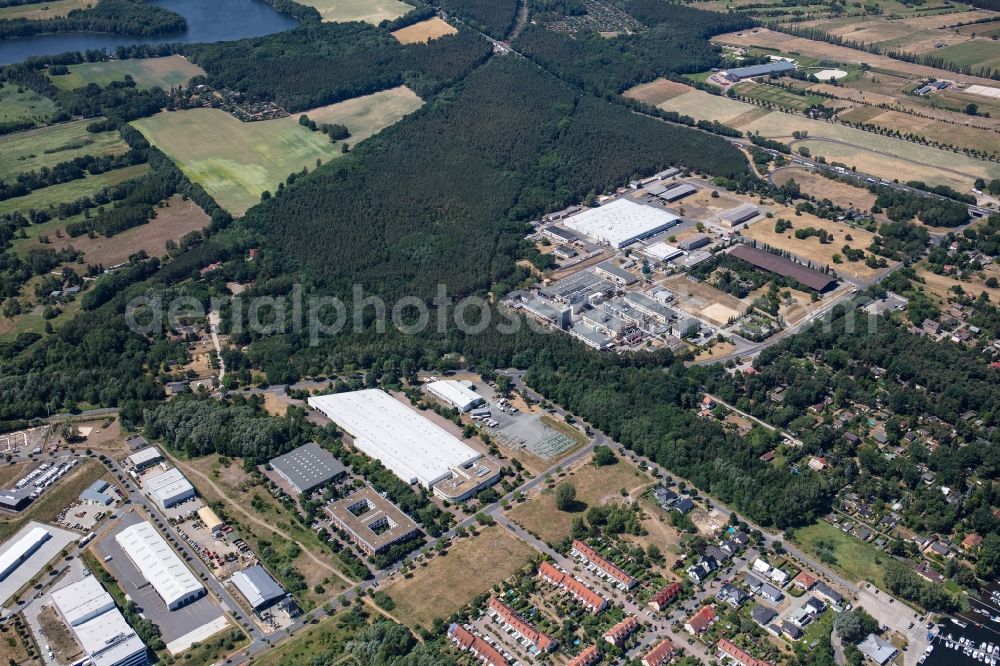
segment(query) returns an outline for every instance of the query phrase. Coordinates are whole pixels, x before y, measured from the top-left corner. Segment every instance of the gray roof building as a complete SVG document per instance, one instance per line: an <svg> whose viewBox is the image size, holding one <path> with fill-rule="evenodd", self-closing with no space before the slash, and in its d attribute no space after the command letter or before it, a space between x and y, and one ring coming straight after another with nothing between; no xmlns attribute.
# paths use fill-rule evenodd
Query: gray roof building
<svg viewBox="0 0 1000 666"><path fill-rule="evenodd" d="M109 487L109 482L99 479L94 482L80 494L79 499L93 502L107 506L113 502L114 498L106 491Z"/></svg>
<svg viewBox="0 0 1000 666"><path fill-rule="evenodd" d="M773 62L764 64L741 67L726 70L723 74L732 79L739 80L763 76L769 76L772 74L781 74L796 70L795 63L784 60Z"/></svg>
<svg viewBox="0 0 1000 666"><path fill-rule="evenodd" d="M232 577L231 582L247 600L255 611L268 607L278 600L285 596L285 591L274 580L260 564L236 573Z"/></svg>
<svg viewBox="0 0 1000 666"><path fill-rule="evenodd" d="M310 442L286 454L275 458L270 461L270 465L277 472L300 493L305 493L338 477L346 472L345 466L341 463L330 453L314 442Z"/></svg>
<svg viewBox="0 0 1000 666"><path fill-rule="evenodd" d="M891 644L874 634L869 634L869 636L857 646L859 651L868 658L881 666L889 661L898 654L898 650Z"/></svg>

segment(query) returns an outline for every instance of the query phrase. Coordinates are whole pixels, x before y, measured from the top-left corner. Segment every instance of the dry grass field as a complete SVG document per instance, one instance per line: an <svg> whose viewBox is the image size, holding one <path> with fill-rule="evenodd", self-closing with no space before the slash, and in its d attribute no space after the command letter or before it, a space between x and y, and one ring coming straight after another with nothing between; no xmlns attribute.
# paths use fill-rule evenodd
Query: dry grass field
<svg viewBox="0 0 1000 666"><path fill-rule="evenodd" d="M475 597L487 591L495 584L511 576L528 562L536 551L501 526L483 528L478 535L460 540L442 556L436 556L414 570L411 578L400 578L385 589L397 605L392 614L412 627L418 626L429 627L435 618L445 618L464 606Z"/></svg>
<svg viewBox="0 0 1000 666"><path fill-rule="evenodd" d="M51 167L82 155L102 155L124 153L128 148L117 131L91 133L85 128L95 119L90 119L58 124L11 134L0 137L0 179L8 179L19 173L35 170L45 166Z"/></svg>
<svg viewBox="0 0 1000 666"><path fill-rule="evenodd" d="M148 140L166 153L190 179L200 184L225 208L238 216L258 202L264 190L273 190L293 172L314 168L317 160L328 161L342 154L340 142L333 144L323 133L310 131L298 123L299 114L279 119L245 123L218 109L193 109L184 111L164 112L132 123ZM345 125L352 134L347 143L354 145L419 108L423 101L407 87L399 87L311 110L305 114L318 123L337 123Z"/></svg>
<svg viewBox="0 0 1000 666"><path fill-rule="evenodd" d="M694 362L701 362L706 361L727 356L735 351L735 346L731 343L728 342L724 343L718 343L707 349L700 351L694 358Z"/></svg>
<svg viewBox="0 0 1000 666"><path fill-rule="evenodd" d="M380 23L384 20L392 20L409 12L413 7L398 0L301 0L301 4L313 7L319 11L323 21L328 22L341 22L362 21L374 24Z"/></svg>
<svg viewBox="0 0 1000 666"><path fill-rule="evenodd" d="M995 303L1000 302L1000 289L986 287L983 280L977 277L969 281L961 281L955 278L930 272L925 268L920 268L916 274L926 282L923 286L924 291L936 297L943 303L956 296L952 289L959 286L964 292L975 298L984 292L988 295L991 302ZM1000 267L991 264L984 269L984 273L987 277L996 277L1000 280Z"/></svg>
<svg viewBox="0 0 1000 666"><path fill-rule="evenodd" d="M835 204L844 208L854 208L868 212L875 203L876 196L866 189L828 178L807 169L797 168L785 168L775 172L773 176L774 182L779 185L783 185L793 179L800 187L802 191L806 192L820 200L828 199Z"/></svg>
<svg viewBox="0 0 1000 666"><path fill-rule="evenodd" d="M422 21L395 31L391 33L398 41L404 44L417 43L424 43L445 36L457 33L457 29L438 17L433 18Z"/></svg>
<svg viewBox="0 0 1000 666"><path fill-rule="evenodd" d="M690 88L683 84L660 78L653 81L635 86L624 93L625 96L650 105L657 106L677 96L689 92Z"/></svg>
<svg viewBox="0 0 1000 666"><path fill-rule="evenodd" d="M573 517L582 516L587 507L604 504L613 500L622 500L620 489L632 490L649 483L651 479L629 463L620 460L616 464L599 468L588 463L576 468L564 477L555 479L557 484L567 480L575 486L579 511L566 512L556 508L554 490L547 489L508 512L508 516L527 530L547 542L556 542L569 535Z"/></svg>
<svg viewBox="0 0 1000 666"><path fill-rule="evenodd" d="M18 5L0 8L0 20L18 19L39 20L64 17L72 10L90 7L96 4L96 0L47 0L49 1Z"/></svg>
<svg viewBox="0 0 1000 666"><path fill-rule="evenodd" d="M111 60L104 62L83 63L69 66L69 74L50 77L54 84L61 89L70 90L92 83L105 86L114 81L121 81L129 74L139 87L150 87L157 86L167 89L185 84L193 77L206 74L202 68L179 55L142 59Z"/></svg>
<svg viewBox="0 0 1000 666"><path fill-rule="evenodd" d="M17 516L5 516L0 519L0 541L7 540L31 520L43 522L54 522L59 512L78 498L79 494L97 479L102 478L112 482L111 476L102 464L94 459L86 460Z"/></svg>

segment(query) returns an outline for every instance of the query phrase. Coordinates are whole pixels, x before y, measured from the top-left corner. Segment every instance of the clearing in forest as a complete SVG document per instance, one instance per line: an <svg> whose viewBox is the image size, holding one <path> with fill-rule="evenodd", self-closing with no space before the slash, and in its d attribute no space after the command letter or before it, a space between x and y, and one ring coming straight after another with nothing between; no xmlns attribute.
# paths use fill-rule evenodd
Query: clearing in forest
<svg viewBox="0 0 1000 666"><path fill-rule="evenodd" d="M124 153L128 148L117 131L93 133L86 131L90 123L102 120L98 118L58 124L6 135L0 137L0 179L7 180L20 173L57 165L83 155L102 155Z"/></svg>
<svg viewBox="0 0 1000 666"><path fill-rule="evenodd" d="M10 123L19 123L30 122L36 125L45 124L56 111L56 106L53 101L15 83L8 82L0 84L0 126Z"/></svg>
<svg viewBox="0 0 1000 666"><path fill-rule="evenodd" d="M457 33L457 29L437 16L432 18L422 21L395 31L391 33L397 40L403 44L418 43L424 43L445 36Z"/></svg>
<svg viewBox="0 0 1000 666"><path fill-rule="evenodd" d="M130 76L139 87L148 88L159 86L165 90L186 84L192 77L206 75L202 68L179 55L143 59L139 58L77 64L68 66L69 73L64 75L48 75L54 85L64 90L70 90L86 86L91 83L106 86L111 82L124 80L126 75Z"/></svg>
<svg viewBox="0 0 1000 666"><path fill-rule="evenodd" d="M40 20L65 17L71 11L77 9L84 9L94 4L94 0L50 0L43 3L34 3L9 6L0 8L0 20L19 19Z"/></svg>
<svg viewBox="0 0 1000 666"><path fill-rule="evenodd" d="M377 25L384 20L393 20L409 12L413 7L398 0L298 0L303 4L314 8L318 10L324 22L342 22L361 21Z"/></svg>

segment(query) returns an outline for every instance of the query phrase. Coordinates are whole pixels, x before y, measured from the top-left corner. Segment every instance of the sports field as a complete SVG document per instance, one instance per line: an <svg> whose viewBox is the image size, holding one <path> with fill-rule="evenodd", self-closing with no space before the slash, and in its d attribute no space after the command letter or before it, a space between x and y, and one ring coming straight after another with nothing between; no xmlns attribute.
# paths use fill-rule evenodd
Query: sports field
<svg viewBox="0 0 1000 666"><path fill-rule="evenodd" d="M192 109L173 112L164 112L132 123L148 140L166 153L192 181L201 184L218 203L233 214L240 215L257 203L265 190L273 190L293 172L314 168L317 160L328 161L342 154L340 142L333 144L323 133L310 131L298 123L298 115L272 120L245 123L218 109ZM319 123L337 123L345 125L352 134L347 143L353 145L372 135L420 107L423 101L407 87L399 87L308 111L305 115Z"/></svg>
<svg viewBox="0 0 1000 666"><path fill-rule="evenodd" d="M126 75L131 76L138 86L149 88L156 86L167 89L185 84L194 76L206 75L202 68L178 54L159 58L114 60L103 62L83 63L69 66L69 74L49 77L55 85L64 90L72 90L93 83L104 86L114 81L122 81Z"/></svg>
<svg viewBox="0 0 1000 666"><path fill-rule="evenodd" d="M384 20L392 20L409 12L413 7L398 0L300 0L301 4L313 7L319 11L324 22L341 22L362 21L378 25Z"/></svg>
<svg viewBox="0 0 1000 666"><path fill-rule="evenodd" d="M113 170L105 173L54 185L33 191L26 196L13 198L0 201L0 214L18 211L26 211L30 209L43 209L65 202L70 202L84 196L91 196L105 186L112 185L143 174L148 170L148 165L141 164Z"/></svg>
<svg viewBox="0 0 1000 666"><path fill-rule="evenodd" d="M22 18L32 20L37 20L64 17L73 9L82 9L95 4L95 0L50 0L48 1L0 8L0 20L4 20Z"/></svg>
<svg viewBox="0 0 1000 666"><path fill-rule="evenodd" d="M0 136L0 179L8 179L19 173L38 169L44 166L51 167L79 156L90 154L95 155L126 153L127 146L117 131L94 133L88 132L86 128L94 119L71 122Z"/></svg>
<svg viewBox="0 0 1000 666"><path fill-rule="evenodd" d="M36 124L43 124L56 112L56 106L53 101L15 83L8 82L0 85L0 125L7 123L30 121Z"/></svg>
<svg viewBox="0 0 1000 666"><path fill-rule="evenodd" d="M438 17L433 18L422 21L395 31L391 33L398 41L404 44L417 43L422 43L445 36L457 33L457 29Z"/></svg>

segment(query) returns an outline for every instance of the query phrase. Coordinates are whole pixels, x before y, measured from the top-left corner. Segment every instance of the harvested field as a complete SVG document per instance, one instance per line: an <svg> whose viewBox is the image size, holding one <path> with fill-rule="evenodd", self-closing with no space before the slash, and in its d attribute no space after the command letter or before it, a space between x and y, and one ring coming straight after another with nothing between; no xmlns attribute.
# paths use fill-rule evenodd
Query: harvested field
<svg viewBox="0 0 1000 666"><path fill-rule="evenodd" d="M867 107L865 109L872 112L865 120L855 120L851 118L854 122L866 122L906 134L910 133L943 143L965 148L996 152L1000 152L1000 133L994 130L962 125L944 124L934 118L926 118L896 111L888 111Z"/></svg>
<svg viewBox="0 0 1000 666"><path fill-rule="evenodd" d="M398 0L301 0L301 4L313 7L319 11L324 22L341 22L362 21L378 25L384 20L392 20L409 12L413 7Z"/></svg>
<svg viewBox="0 0 1000 666"><path fill-rule="evenodd" d="M8 199L0 202L0 214L18 211L27 211L32 208L42 210L61 203L71 201L84 196L90 196L97 192L104 187L118 183L143 174L148 170L148 165L142 164L113 170L105 173L47 187L32 192L25 196Z"/></svg>
<svg viewBox="0 0 1000 666"><path fill-rule="evenodd" d="M385 589L397 605L393 614L413 627L420 626L429 627L435 618L446 618L497 583L511 576L528 562L536 551L501 526L484 527L479 535L460 540L443 555L437 556L417 567L411 578L401 578Z"/></svg>
<svg viewBox="0 0 1000 666"><path fill-rule="evenodd" d="M138 86L147 88L157 86L166 89L186 84L193 77L206 74L202 68L179 55L144 59L111 60L103 62L83 63L69 66L69 74L49 77L56 86L64 90L70 90L85 86L90 83L95 83L103 87L114 81L122 81L126 75L131 76Z"/></svg>
<svg viewBox="0 0 1000 666"><path fill-rule="evenodd" d="M192 109L183 111L165 112L132 123L149 141L165 152L192 181L199 183L225 208L234 214L241 215L259 201L264 190L274 190L291 172L314 168L317 160L328 161L342 154L340 142L332 143L323 133L310 131L298 123L299 114L280 119L245 123L218 109ZM305 115L319 123L338 123L347 126L352 135L346 142L354 145L420 107L423 101L407 87L395 88L308 111Z"/></svg>
<svg viewBox="0 0 1000 666"><path fill-rule="evenodd" d="M992 17L1000 18L1000 13L989 10L974 10L951 14L943 14L927 16L920 16L902 19L897 22L921 29L938 29L961 24L967 24L980 25L973 22Z"/></svg>
<svg viewBox="0 0 1000 666"><path fill-rule="evenodd" d="M683 84L661 78L653 81L635 86L624 93L625 96L653 106L657 106L677 96L689 92L690 88Z"/></svg>
<svg viewBox="0 0 1000 666"><path fill-rule="evenodd" d="M775 171L773 176L774 182L779 185L783 185L792 180L799 184L801 189L820 200L827 199L846 209L853 208L866 211L870 210L876 198L868 189L853 186L844 182L830 179L808 169L796 168L786 168Z"/></svg>
<svg viewBox="0 0 1000 666"><path fill-rule="evenodd" d="M561 478L554 478L557 484L567 480L576 487L577 511L561 511L555 507L555 493L553 489L546 489L509 511L507 515L527 530L547 542L554 543L569 535L572 518L583 515L588 507L604 504L611 500L621 501L620 488L630 490L649 482L650 478L626 461L620 460L615 464L598 468L589 463L581 465Z"/></svg>
<svg viewBox="0 0 1000 666"><path fill-rule="evenodd" d="M43 2L12 6L0 8L0 20L18 19L39 20L64 17L72 10L86 8L95 4L95 0L48 0Z"/></svg>
<svg viewBox="0 0 1000 666"><path fill-rule="evenodd" d="M398 41L404 44L417 43L424 43L445 36L457 33L457 29L438 17L434 17L403 28L402 28L391 33Z"/></svg>
<svg viewBox="0 0 1000 666"><path fill-rule="evenodd" d="M42 96L27 88L9 82L0 86L0 124L30 121L37 125L45 124L56 111L56 104L51 100Z"/></svg>
<svg viewBox="0 0 1000 666"><path fill-rule="evenodd" d="M82 155L102 155L124 153L128 148L117 131L90 133L86 128L94 119L57 124L36 129L0 136L0 179L6 180L19 173L35 170L45 166L51 167Z"/></svg>

